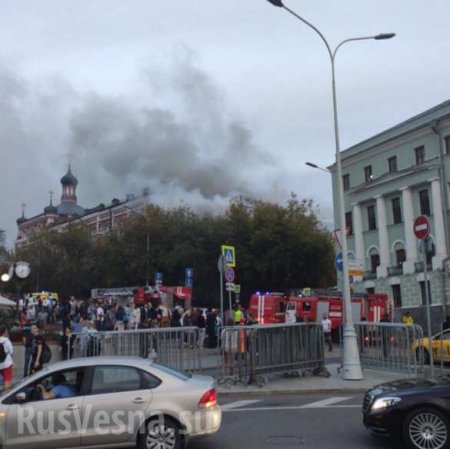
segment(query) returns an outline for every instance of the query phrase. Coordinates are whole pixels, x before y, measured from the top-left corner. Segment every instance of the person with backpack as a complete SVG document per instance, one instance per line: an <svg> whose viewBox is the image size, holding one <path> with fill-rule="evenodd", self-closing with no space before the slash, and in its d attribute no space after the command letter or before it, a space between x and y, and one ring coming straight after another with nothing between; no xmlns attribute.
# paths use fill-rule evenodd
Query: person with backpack
<svg viewBox="0 0 450 449"><path fill-rule="evenodd" d="M44 335L40 330L37 324L31 324L31 332L33 336L33 348L31 365L30 370L30 375L42 369L44 365L48 364L51 359L51 352L50 347L46 344Z"/></svg>
<svg viewBox="0 0 450 449"><path fill-rule="evenodd" d="M4 390L7 390L11 388L13 377L13 361L12 356L14 352L13 346L8 336L8 332L6 326L0 326L0 374L3 378L3 382Z"/></svg>

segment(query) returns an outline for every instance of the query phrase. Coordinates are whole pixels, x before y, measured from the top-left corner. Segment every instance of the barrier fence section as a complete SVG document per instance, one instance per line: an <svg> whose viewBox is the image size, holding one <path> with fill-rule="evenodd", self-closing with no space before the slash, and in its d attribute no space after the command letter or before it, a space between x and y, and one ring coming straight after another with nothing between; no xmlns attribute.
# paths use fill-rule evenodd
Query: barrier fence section
<svg viewBox="0 0 450 449"><path fill-rule="evenodd" d="M365 322L355 323L355 328L362 367L372 368L404 372L412 376L423 373L425 360L423 342L423 331L421 327L415 324L411 325L400 323Z"/></svg>
<svg viewBox="0 0 450 449"><path fill-rule="evenodd" d="M430 349L433 353L433 359L435 367L435 370L439 376L450 376L450 367L448 363L450 360L450 329L446 329L441 331L432 338L431 349L427 338L425 338L423 348L424 346L423 355L425 365L430 364Z"/></svg>
<svg viewBox="0 0 450 449"><path fill-rule="evenodd" d="M221 334L221 344L218 368L218 383L256 383L261 386L267 381L264 375L272 373L281 372L292 374L303 375L308 371L318 374L323 374L327 373L324 362L323 335L322 325L313 323L301 323L297 324L284 324L245 326L236 326L224 328Z"/></svg>
<svg viewBox="0 0 450 449"><path fill-rule="evenodd" d="M197 372L201 370L200 346L201 347L199 328L194 327L180 327L176 328L157 328L137 330L94 332L91 331L73 334L70 340L68 352L69 358L104 356L135 356L154 360L176 369L191 372Z"/></svg>

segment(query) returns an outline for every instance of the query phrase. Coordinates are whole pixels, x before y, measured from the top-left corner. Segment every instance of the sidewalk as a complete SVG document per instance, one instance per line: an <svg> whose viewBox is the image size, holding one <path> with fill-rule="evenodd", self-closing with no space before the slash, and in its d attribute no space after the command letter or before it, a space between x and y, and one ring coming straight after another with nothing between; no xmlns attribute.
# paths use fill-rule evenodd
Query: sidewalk
<svg viewBox="0 0 450 449"><path fill-rule="evenodd" d="M286 377L281 373L273 374L266 376L267 381L263 387L259 387L253 384L247 385L242 383L219 385L217 389L219 394L223 396L231 396L277 394L327 393L361 393L378 384L409 377L407 373L402 373L370 369L363 369L363 380L343 380L340 370L340 353L339 349L335 349L332 353L327 353L325 360L326 367L331 377L315 376L309 373L304 377ZM202 357L202 369L206 368L207 374L214 375L211 371L213 367L211 363L217 361L216 355L208 354Z"/></svg>
<svg viewBox="0 0 450 449"><path fill-rule="evenodd" d="M276 394L286 394L319 393L323 392L330 393L361 393L378 384L408 377L405 373L398 373L383 371L364 369L362 380L343 380L340 373L338 373L339 363L326 364L326 366L331 376L327 378L310 374L303 377L287 378L280 374L275 374L268 377L268 382L261 388L255 385L244 385L239 383L230 386L218 385L218 393L221 395L253 395Z"/></svg>
<svg viewBox="0 0 450 449"><path fill-rule="evenodd" d="M342 375L338 370L340 366L340 348L335 348L332 353L325 353L325 364L330 374L328 378L307 373L304 377L285 377L282 372L266 376L267 381L262 388L254 384L248 385L242 383L218 385L217 389L220 395L234 395L238 396L247 395L284 394L318 393L323 392L330 393L347 392L358 393L363 392L375 385L386 382L408 377L408 373L400 373L370 369L363 370L363 379L355 381L343 380ZM219 374L217 367L218 365L219 349L212 349L202 348L201 361L201 370L198 374L205 374L217 378ZM22 371L21 361L23 357L18 350L17 363L14 370L14 383L21 379ZM60 355L56 350L52 362L56 362Z"/></svg>

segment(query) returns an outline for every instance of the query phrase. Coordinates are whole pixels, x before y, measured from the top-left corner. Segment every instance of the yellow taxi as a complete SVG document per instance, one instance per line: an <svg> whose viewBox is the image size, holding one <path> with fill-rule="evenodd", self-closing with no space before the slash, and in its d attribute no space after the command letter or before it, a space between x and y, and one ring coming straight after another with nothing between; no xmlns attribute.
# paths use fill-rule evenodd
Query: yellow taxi
<svg viewBox="0 0 450 449"><path fill-rule="evenodd" d="M434 361L450 361L450 328L445 330L441 331L433 336L431 346L433 353L433 357ZM430 356L430 344L428 338L424 337L424 338L420 340L416 340L413 345L413 349L415 353L419 356L420 352L420 347L424 348L423 349L424 362L429 364Z"/></svg>

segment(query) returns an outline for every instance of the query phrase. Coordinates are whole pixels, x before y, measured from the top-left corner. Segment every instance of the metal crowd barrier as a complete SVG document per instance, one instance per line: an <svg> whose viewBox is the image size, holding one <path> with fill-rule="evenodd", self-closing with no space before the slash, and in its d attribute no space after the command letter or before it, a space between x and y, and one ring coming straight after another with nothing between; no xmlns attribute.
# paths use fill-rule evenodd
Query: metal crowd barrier
<svg viewBox="0 0 450 449"><path fill-rule="evenodd" d="M450 333L448 329L440 331L438 335L435 335L431 344L431 348L430 349L430 344L424 343L424 359L426 365L430 362L430 357L429 353L431 349L433 351L433 357L435 368L439 376L450 376L450 367L448 363L450 360Z"/></svg>
<svg viewBox="0 0 450 449"><path fill-rule="evenodd" d="M195 327L179 327L177 328L157 328L137 330L94 332L85 332L73 334L72 341L72 347L67 351L71 358L106 356L135 356L154 360L173 368L190 372L197 372L201 370L200 346L201 346L199 329Z"/></svg>
<svg viewBox="0 0 450 449"><path fill-rule="evenodd" d="M355 323L355 326L362 368L363 367L388 370L393 371L405 372L411 376L415 376L423 372L424 368L425 358L423 347L423 329L418 325L411 325L400 323L365 322Z"/></svg>
<svg viewBox="0 0 450 449"><path fill-rule="evenodd" d="M321 324L309 323L300 323L298 324L283 324L248 326L236 326L224 328L221 334L220 358L218 366L218 382L227 384L240 382L246 384L255 383L262 387L267 381L265 375L282 371L288 375L304 375L309 371L315 374L329 375L324 365L323 332Z"/></svg>

